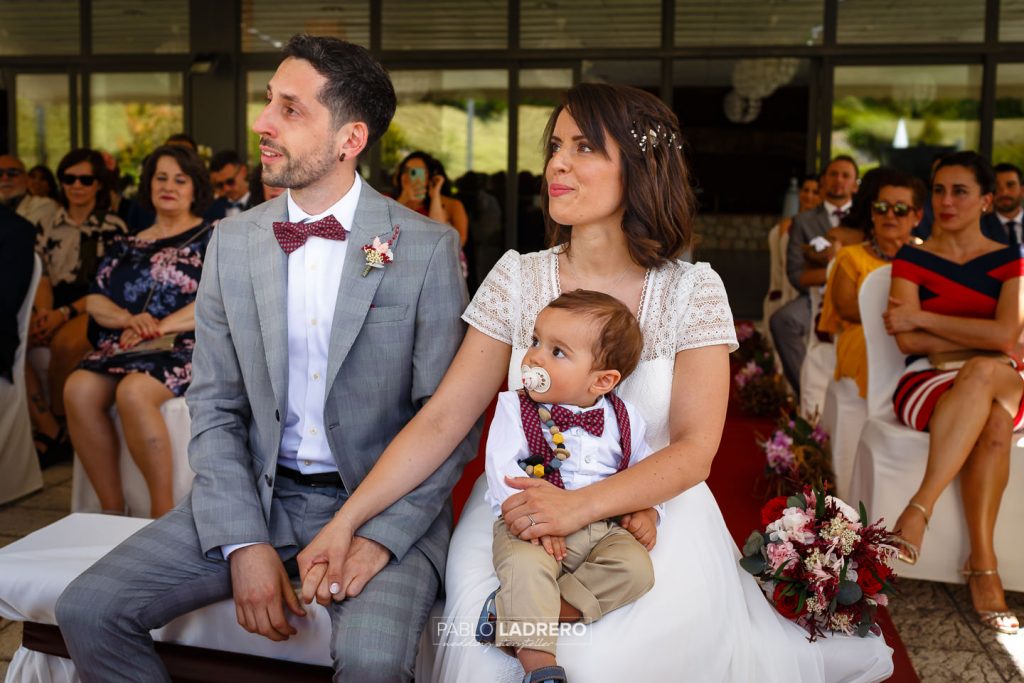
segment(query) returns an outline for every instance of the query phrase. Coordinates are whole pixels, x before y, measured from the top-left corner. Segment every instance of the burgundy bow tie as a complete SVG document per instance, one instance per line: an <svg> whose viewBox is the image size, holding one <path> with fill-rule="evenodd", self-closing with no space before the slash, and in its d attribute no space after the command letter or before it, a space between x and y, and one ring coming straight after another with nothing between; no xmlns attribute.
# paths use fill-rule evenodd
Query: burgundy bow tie
<svg viewBox="0 0 1024 683"><path fill-rule="evenodd" d="M572 427L581 427L594 436L601 436L604 428L604 412L603 408L594 409L579 413L575 413L559 405L554 405L551 410L552 419L560 431L564 431Z"/></svg>
<svg viewBox="0 0 1024 683"><path fill-rule="evenodd" d="M833 216L839 219L846 217L848 213L848 210L840 209L835 209L831 212Z"/></svg>
<svg viewBox="0 0 1024 683"><path fill-rule="evenodd" d="M289 254L304 245L309 237L313 236L335 240L344 241L346 237L346 231L333 215L328 215L319 220L312 222L302 222L296 223L285 221L273 223L273 230L276 238L285 254Z"/></svg>

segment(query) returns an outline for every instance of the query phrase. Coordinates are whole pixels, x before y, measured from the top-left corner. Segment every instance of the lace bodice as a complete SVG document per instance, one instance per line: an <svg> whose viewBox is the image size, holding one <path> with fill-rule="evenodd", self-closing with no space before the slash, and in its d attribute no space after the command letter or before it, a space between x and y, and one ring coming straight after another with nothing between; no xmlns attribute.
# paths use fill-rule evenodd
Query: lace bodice
<svg viewBox="0 0 1024 683"><path fill-rule="evenodd" d="M678 351L724 343L732 352L737 346L731 311L721 278L705 263L692 264L680 261L674 261L649 272L640 309L640 323L644 338L641 360L636 370L620 385L619 394L638 408L648 425L648 442L656 450L668 444L668 415L675 355ZM548 250L523 255L511 250L505 253L483 282L463 316L466 322L489 336L512 346L508 386L510 390L521 388L520 365L530 343L534 322L540 310L561 293L558 279L556 250Z"/></svg>

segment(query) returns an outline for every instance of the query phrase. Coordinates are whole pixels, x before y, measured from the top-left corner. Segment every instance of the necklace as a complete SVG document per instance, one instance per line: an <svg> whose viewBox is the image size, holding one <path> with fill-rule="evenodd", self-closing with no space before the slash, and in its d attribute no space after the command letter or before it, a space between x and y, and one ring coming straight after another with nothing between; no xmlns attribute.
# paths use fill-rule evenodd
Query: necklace
<svg viewBox="0 0 1024 683"><path fill-rule="evenodd" d="M891 256L884 253L880 248L875 237L872 235L870 242L872 248L879 258L884 261L889 262L893 260L894 256Z"/></svg>
<svg viewBox="0 0 1024 683"><path fill-rule="evenodd" d="M583 284L583 280L577 272L574 265L572 265L572 260L569 256L568 252L565 252L565 262L569 264L569 270L572 274L572 280L576 281L580 284ZM630 268L630 264L628 262L623 270L623 271L617 274L607 289L613 290L618 283L622 282Z"/></svg>

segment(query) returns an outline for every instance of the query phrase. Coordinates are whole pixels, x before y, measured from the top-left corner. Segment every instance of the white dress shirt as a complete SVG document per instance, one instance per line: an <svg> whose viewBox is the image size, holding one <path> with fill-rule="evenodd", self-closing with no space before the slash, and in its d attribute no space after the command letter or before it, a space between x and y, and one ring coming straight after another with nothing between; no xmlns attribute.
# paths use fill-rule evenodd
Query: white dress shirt
<svg viewBox="0 0 1024 683"><path fill-rule="evenodd" d="M489 430L486 452L485 469L488 485L486 499L496 517L500 516L502 503L510 496L518 492L504 482L504 477L527 477L517 461L531 457L522 422L520 400L515 390L499 393L496 411ZM620 434L616 417L610 401L602 397L593 407L585 409L569 405L562 406L574 413L603 408L605 421L602 436L594 436L578 425L564 431L564 447L571 453L559 469L565 490L575 490L597 482L616 473L621 459ZM630 421L631 443L630 466L648 457L652 452L645 439L646 426L633 407L624 401ZM550 433L542 424L542 432L547 443L553 447ZM655 506L661 521L664 514L663 505ZM551 404L542 404L550 410Z"/></svg>
<svg viewBox="0 0 1024 683"><path fill-rule="evenodd" d="M824 200L824 206L827 211L831 227L835 228L839 225L841 218L835 214L835 211L840 211L847 213L852 205L852 200L847 202L841 206L838 206L829 202L830 201Z"/></svg>
<svg viewBox="0 0 1024 683"><path fill-rule="evenodd" d="M245 206L249 201L252 192L247 192L235 202L228 200L228 205L225 211L225 217L230 217L242 213L242 206ZM292 204L289 203L289 210Z"/></svg>
<svg viewBox="0 0 1024 683"><path fill-rule="evenodd" d="M306 243L288 255L287 312L288 338L288 387L287 404L278 460L280 465L308 474L339 471L328 444L324 428L324 413L326 394L326 375L332 324L348 242L310 236ZM351 190L324 212L311 216L295 203L289 190L287 194L288 219L292 222L314 221L331 214L348 230L352 228L362 182L356 173ZM235 550L253 543L221 546L225 559Z"/></svg>
<svg viewBox="0 0 1024 683"><path fill-rule="evenodd" d="M1012 218L1007 218L997 212L996 214L1003 227L1007 229L1007 224L1012 221L1015 222L1013 229L1016 234L1011 237L1008 233L1008 237L1012 243L1015 236L1017 244L1024 244L1024 239L1022 239L1022 221L1024 221L1024 209L1019 209L1017 213Z"/></svg>

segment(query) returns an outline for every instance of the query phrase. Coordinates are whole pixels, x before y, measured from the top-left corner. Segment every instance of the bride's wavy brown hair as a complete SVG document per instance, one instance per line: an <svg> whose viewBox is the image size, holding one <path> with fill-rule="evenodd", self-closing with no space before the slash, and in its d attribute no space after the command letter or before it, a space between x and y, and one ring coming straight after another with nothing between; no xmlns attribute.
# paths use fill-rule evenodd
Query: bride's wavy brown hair
<svg viewBox="0 0 1024 683"><path fill-rule="evenodd" d="M593 148L608 157L606 135L610 136L619 147L621 179L625 208L622 226L632 260L644 268L657 267L680 256L690 244L696 202L682 150L682 137L677 117L660 99L642 90L622 85L580 83L568 91L563 102L553 112L545 129L545 170L552 154L551 140L557 118L563 110L570 115ZM571 243L572 226L555 223L549 213L546 173L541 194L549 246ZM645 151L641 149L639 138L653 130L657 132L658 143L654 146L648 138Z"/></svg>

